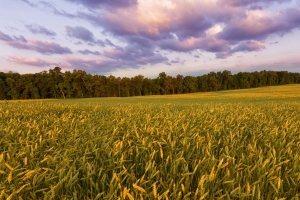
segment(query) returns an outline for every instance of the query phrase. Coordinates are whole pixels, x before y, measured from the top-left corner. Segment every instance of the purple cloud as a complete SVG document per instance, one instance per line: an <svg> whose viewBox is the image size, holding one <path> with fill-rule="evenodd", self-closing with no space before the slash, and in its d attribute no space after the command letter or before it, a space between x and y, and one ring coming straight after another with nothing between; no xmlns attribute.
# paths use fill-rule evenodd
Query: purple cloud
<svg viewBox="0 0 300 200"><path fill-rule="evenodd" d="M251 40L253 41L243 41L239 43L239 45L234 48L230 51L231 53L240 52L244 52L259 51L266 48L264 44L260 42L256 41Z"/></svg>
<svg viewBox="0 0 300 200"><path fill-rule="evenodd" d="M72 27L68 26L65 26L66 32L67 30L67 35L70 37L76 38L86 42L94 42L95 40L95 38L92 32L85 28L81 26Z"/></svg>
<svg viewBox="0 0 300 200"><path fill-rule="evenodd" d="M14 36L15 41L18 41L26 43L27 41L22 35L18 36L20 37Z"/></svg>
<svg viewBox="0 0 300 200"><path fill-rule="evenodd" d="M223 31L218 34L218 38L226 40L236 41L247 40L260 40L265 38L272 34L282 35L296 28L300 28L300 9L288 9L275 15L271 15L264 11L249 11L248 15L243 18L238 17L234 19L227 23Z"/></svg>
<svg viewBox="0 0 300 200"><path fill-rule="evenodd" d="M266 48L264 44L258 41L254 41L252 40L250 41L244 41L240 42L237 46L225 52L220 52L216 53L216 58L221 59L225 59L232 55L233 54L237 52L247 52L260 51Z"/></svg>
<svg viewBox="0 0 300 200"><path fill-rule="evenodd" d="M71 54L72 52L69 48L60 46L60 45L53 42L44 42L36 40L28 40L21 36L18 37L14 36L14 38L11 37L5 34L0 31L0 40L4 41L4 43L10 46L15 48L22 49L30 50L38 52L42 54L50 55L53 54Z"/></svg>
<svg viewBox="0 0 300 200"><path fill-rule="evenodd" d="M84 50L79 50L78 52L85 55L90 55L88 54L97 55L101 55L101 53L97 51L91 51L86 49Z"/></svg>
<svg viewBox="0 0 300 200"><path fill-rule="evenodd" d="M51 66L56 65L56 63L51 62L42 60L38 58L32 58L16 57L12 56L7 59L8 61L23 65L34 66L40 67Z"/></svg>
<svg viewBox="0 0 300 200"><path fill-rule="evenodd" d="M134 43L126 46L125 48L117 47L116 48L104 51L104 56L111 59L124 62L120 65L122 66L126 66L135 67L139 65L154 64L160 63L168 61L168 58L165 57L160 54L156 53L153 52L155 51L151 48L146 48Z"/></svg>
<svg viewBox="0 0 300 200"><path fill-rule="evenodd" d="M42 34L50 36L55 36L56 34L56 33L42 26L34 24L30 24L32 25L25 25L30 32L34 34Z"/></svg>
<svg viewBox="0 0 300 200"><path fill-rule="evenodd" d="M93 33L87 29L81 26L72 27L68 26L65 26L66 32L67 30L67 35L70 37L79 39L79 40L83 41L92 46L97 45L104 47L107 45L114 46L114 45L110 40L106 39L105 41L98 39L96 39Z"/></svg>
<svg viewBox="0 0 300 200"><path fill-rule="evenodd" d="M40 1L39 3L49 9L55 14L61 16L67 17L73 19L73 18L77 18L77 15L69 13L64 10L59 10L52 4L54 3L44 1Z"/></svg>
<svg viewBox="0 0 300 200"><path fill-rule="evenodd" d="M77 3L92 9L96 8L109 7L114 8L127 7L135 5L137 5L137 0L66 0L73 3Z"/></svg>
<svg viewBox="0 0 300 200"><path fill-rule="evenodd" d="M150 2L133 0L64 0L86 7L85 11L78 12L71 14L57 8L51 3L44 1L39 3L49 8L56 14L70 18L74 18L86 20L102 30L102 33L113 37L118 41L122 43L122 47L115 45L108 39L97 39L91 31L81 26L65 26L66 32L68 36L91 46L112 47L104 50L103 55L106 59L95 62L83 59L79 60L82 64L94 68L101 66L106 63L115 68L122 67L135 67L142 65L162 63L167 64L176 63L177 60L169 60L166 55L160 54L157 50L163 51L188 52L196 58L200 57L194 50L200 50L215 53L216 57L224 59L232 55L237 52L247 52L260 51L266 48L263 42L270 36L275 34L281 36L295 29L300 28L300 10L298 7L285 10L277 13L264 9L273 4L290 2L292 0L240 0L190 1L179 0L166 3L155 1ZM11 37L6 35L0 34L0 38L4 41L11 40L20 48L27 48L35 43L31 41L22 40L21 36L17 37ZM77 52L84 55L100 55L99 51L91 51L86 49ZM73 63L72 61L77 59L71 59L69 63Z"/></svg>
<svg viewBox="0 0 300 200"><path fill-rule="evenodd" d="M5 41L13 41L13 40L9 35L5 34L4 33L0 31L0 40Z"/></svg>
<svg viewBox="0 0 300 200"><path fill-rule="evenodd" d="M16 41L8 43L8 45L9 45L16 48L23 49L32 50L40 53L43 54L49 55L54 54L71 54L72 52L69 48L60 46L60 45L53 42L45 42L32 40L28 43L20 42L16 42Z"/></svg>
<svg viewBox="0 0 300 200"><path fill-rule="evenodd" d="M159 45L162 49L167 49L180 52L187 52L192 51L198 49L200 49L211 52L218 52L225 51L229 48L229 44L227 41L223 40L219 40L213 37L208 37L206 38L191 38L183 41L175 40L177 39L170 40L166 40L162 41Z"/></svg>
<svg viewBox="0 0 300 200"><path fill-rule="evenodd" d="M180 60L171 60L170 63L175 64L177 64L181 62Z"/></svg>
<svg viewBox="0 0 300 200"><path fill-rule="evenodd" d="M32 7L37 7L37 4L35 4L27 0L20 0L23 2Z"/></svg>
<svg viewBox="0 0 300 200"><path fill-rule="evenodd" d="M292 1L290 0L219 0L220 3L224 5L235 6L243 6L243 7L256 5L257 6L264 6L269 5L273 3L284 3Z"/></svg>
<svg viewBox="0 0 300 200"><path fill-rule="evenodd" d="M60 64L60 66L68 68L72 68L86 70L88 69L89 72L95 73L104 72L108 72L115 69L120 68L121 64L121 62L112 60L103 59L91 59L83 58L67 57L69 58L65 58L63 63Z"/></svg>

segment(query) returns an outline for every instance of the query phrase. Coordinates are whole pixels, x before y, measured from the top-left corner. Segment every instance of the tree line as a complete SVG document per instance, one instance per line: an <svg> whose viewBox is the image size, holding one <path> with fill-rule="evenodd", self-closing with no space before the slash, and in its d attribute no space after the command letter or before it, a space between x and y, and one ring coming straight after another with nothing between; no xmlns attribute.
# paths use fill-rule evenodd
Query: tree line
<svg viewBox="0 0 300 200"><path fill-rule="evenodd" d="M59 66L53 69L33 74L20 74L11 72L5 73L0 71L0 99L35 99L58 98L78 98L101 97L127 97L132 96L155 95L181 94L188 93L216 91L225 90L238 89L253 88L265 86L272 86L288 84L300 84L300 73L293 73L285 71L269 71L241 72L234 74L227 70L216 72L212 72L199 76L184 76L179 74L175 77L170 76L163 72L159 73L158 77L153 79L145 78L142 74L131 78L125 77L122 78L113 76L95 75L89 74L82 70L76 70L63 72Z"/></svg>

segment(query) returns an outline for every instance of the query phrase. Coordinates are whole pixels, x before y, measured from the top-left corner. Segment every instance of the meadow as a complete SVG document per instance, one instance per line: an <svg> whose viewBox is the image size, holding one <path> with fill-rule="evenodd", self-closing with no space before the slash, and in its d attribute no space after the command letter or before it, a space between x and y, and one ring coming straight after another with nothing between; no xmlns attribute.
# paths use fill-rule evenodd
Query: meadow
<svg viewBox="0 0 300 200"><path fill-rule="evenodd" d="M0 101L0 199L164 199L174 200L179 199L293 199L300 199L300 85L287 85L241 90L175 95L119 98L105 98L23 101Z"/></svg>

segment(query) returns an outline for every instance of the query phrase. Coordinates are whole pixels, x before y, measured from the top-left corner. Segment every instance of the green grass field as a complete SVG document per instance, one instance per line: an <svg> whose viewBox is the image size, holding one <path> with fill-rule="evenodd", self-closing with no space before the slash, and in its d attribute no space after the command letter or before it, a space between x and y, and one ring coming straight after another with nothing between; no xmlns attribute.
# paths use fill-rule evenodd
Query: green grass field
<svg viewBox="0 0 300 200"><path fill-rule="evenodd" d="M0 101L0 199L156 199L270 199L300 199L300 85L282 86L230 91L164 96L54 100L22 101Z"/></svg>

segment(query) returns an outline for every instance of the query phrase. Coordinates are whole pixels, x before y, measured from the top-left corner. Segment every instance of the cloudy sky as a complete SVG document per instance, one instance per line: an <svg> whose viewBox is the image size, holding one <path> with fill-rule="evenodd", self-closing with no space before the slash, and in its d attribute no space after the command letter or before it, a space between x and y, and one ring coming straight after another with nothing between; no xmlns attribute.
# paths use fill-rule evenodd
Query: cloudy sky
<svg viewBox="0 0 300 200"><path fill-rule="evenodd" d="M162 71L174 76L178 74L189 75L200 75L207 72L229 70L233 72L263 70L284 70L296 72L300 72L300 0L46 0L1 0L0 13L0 71L8 72L9 70L20 73L36 73L58 66L65 70L81 69L93 74L98 74L130 77L141 74L147 77L155 77Z"/></svg>

